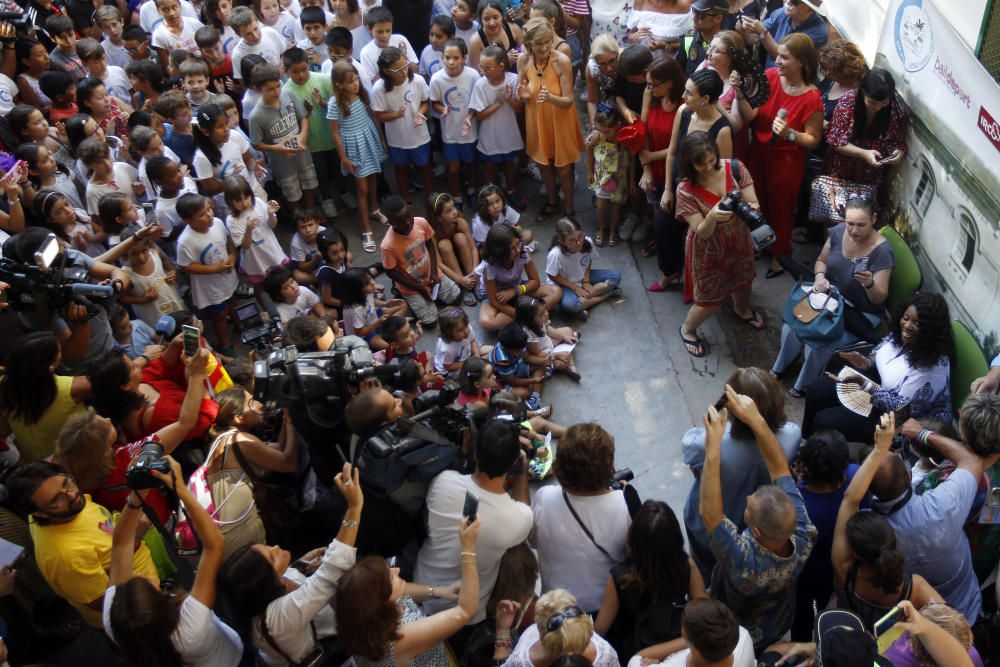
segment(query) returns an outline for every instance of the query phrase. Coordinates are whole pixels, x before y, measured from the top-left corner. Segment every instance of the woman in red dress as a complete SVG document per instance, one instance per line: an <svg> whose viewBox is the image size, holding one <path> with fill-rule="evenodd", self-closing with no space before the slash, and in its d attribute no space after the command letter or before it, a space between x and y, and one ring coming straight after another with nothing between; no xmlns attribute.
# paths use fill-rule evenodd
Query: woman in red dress
<svg viewBox="0 0 1000 667"><path fill-rule="evenodd" d="M804 33L793 33L786 36L778 47L777 66L766 71L771 93L767 101L757 109L752 109L737 88L737 98L741 117L752 123L752 135L748 166L761 190L761 210L776 234L776 241L771 248L772 259L766 278L776 277L785 272L777 258L790 254L795 205L805 172L808 152L820 145L823 129L823 101L816 85L818 58L813 41Z"/></svg>
<svg viewBox="0 0 1000 667"><path fill-rule="evenodd" d="M708 350L696 330L730 297L735 315L757 331L766 327L763 316L750 307L751 284L755 275L754 254L749 228L745 222L731 212L721 210L717 204L729 191L739 189L746 203L757 209L758 202L749 170L737 160L722 160L716 143L706 132L693 132L686 137L681 146L679 172L682 180L676 191L676 217L689 225L686 248L686 271L692 285L694 302L680 330L680 335L688 353L695 357L704 357Z"/></svg>

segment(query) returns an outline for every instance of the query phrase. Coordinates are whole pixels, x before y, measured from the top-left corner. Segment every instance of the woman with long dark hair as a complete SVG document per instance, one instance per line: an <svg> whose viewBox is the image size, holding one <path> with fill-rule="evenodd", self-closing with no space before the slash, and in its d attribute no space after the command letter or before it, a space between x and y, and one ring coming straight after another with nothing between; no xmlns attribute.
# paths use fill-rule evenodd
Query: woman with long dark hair
<svg viewBox="0 0 1000 667"><path fill-rule="evenodd" d="M356 553L354 546L363 504L363 497L357 469L345 463L343 470L333 481L347 502L348 508L336 537L327 548L314 549L292 564L290 553L276 546L270 547L260 544L242 546L225 561L219 578L222 592L232 612L235 626L242 636L250 638L267 665L299 665L317 649L322 641L338 633L332 604L338 580L347 569L354 565Z"/></svg>
<svg viewBox="0 0 1000 667"><path fill-rule="evenodd" d="M902 600L908 600L918 609L932 601L941 601L942 597L922 576L907 572L905 566L905 554L899 549L894 529L885 515L877 512L859 512L860 504L893 440L895 422L891 414L883 416L879 428L875 429L875 451L867 457L855 474L844 495L837 517L830 556L834 573L834 583L837 594L837 607L851 610L863 620L866 627L873 627L874 623Z"/></svg>
<svg viewBox="0 0 1000 667"><path fill-rule="evenodd" d="M688 600L707 596L704 580L694 562L684 550L684 536L676 515L667 504L659 501L647 500L633 519L627 538L625 559L612 569L608 579L602 604L594 625L596 633L607 637L618 653L620 663L625 664L634 654L659 661L686 646L681 634L681 619L684 606Z"/></svg>
<svg viewBox="0 0 1000 667"><path fill-rule="evenodd" d="M954 357L954 343L948 306L942 295L926 292L917 292L902 304L892 320L890 333L866 356L856 352L841 353L841 357L856 369L867 371L868 375L857 372L838 377L828 373L810 386L806 398L803 431L806 437L819 430L839 430L851 441L866 442L882 415L909 405L911 418L934 417L945 422L952 422L953 410L950 389L950 365ZM872 414L865 418L842 405L836 391L836 384L852 384L871 395Z"/></svg>
<svg viewBox="0 0 1000 667"><path fill-rule="evenodd" d="M37 332L23 335L11 350L7 358L5 372L0 389L0 431L5 435L14 432L22 463L40 460L53 453L56 440L63 425L70 416L84 411L83 401L91 397L91 383L86 376L65 376L56 374L62 355L56 335L50 332Z"/></svg>
<svg viewBox="0 0 1000 667"><path fill-rule="evenodd" d="M132 491L114 531L108 587L103 604L104 630L120 648L122 656L130 667L181 667L189 664L204 667L235 667L241 662L243 646L237 633L221 621L212 611L216 595L216 580L222 560L224 536L184 483L179 464L168 456L171 472L167 474L154 471L150 473L163 486L176 492L201 540L202 550L193 584L189 592L166 592L144 577L134 575L133 566L138 526L146 491Z"/></svg>
<svg viewBox="0 0 1000 667"><path fill-rule="evenodd" d="M906 152L906 115L895 96L895 81L887 70L873 67L862 80L858 89L849 91L840 98L826 132L826 143L833 149L827 152L824 172L841 180L865 183L878 190L889 167L901 162Z"/></svg>

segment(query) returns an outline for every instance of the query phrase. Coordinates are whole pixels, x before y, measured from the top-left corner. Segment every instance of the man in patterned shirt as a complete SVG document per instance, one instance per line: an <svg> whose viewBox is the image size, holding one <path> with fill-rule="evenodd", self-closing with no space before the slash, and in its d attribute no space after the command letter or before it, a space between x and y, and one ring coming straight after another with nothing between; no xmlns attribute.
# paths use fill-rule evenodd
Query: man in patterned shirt
<svg viewBox="0 0 1000 667"><path fill-rule="evenodd" d="M751 634L757 653L779 639L790 627L793 619L795 583L816 541L817 532L808 515L779 443L751 398L737 393L727 384L725 406L720 414L711 406L704 419L706 430L705 456L700 497L700 512L709 537L710 548L717 561L711 584L712 596L726 603ZM746 530L740 533L734 523L724 515L720 476L721 441L726 429L728 410L752 430L773 483L759 488L748 498L745 516Z"/></svg>

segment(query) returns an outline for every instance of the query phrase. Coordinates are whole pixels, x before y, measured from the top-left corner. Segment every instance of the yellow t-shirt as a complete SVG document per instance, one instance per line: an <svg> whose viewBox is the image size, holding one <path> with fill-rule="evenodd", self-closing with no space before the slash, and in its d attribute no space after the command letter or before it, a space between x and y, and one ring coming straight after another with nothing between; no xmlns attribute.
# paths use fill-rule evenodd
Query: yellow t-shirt
<svg viewBox="0 0 1000 667"><path fill-rule="evenodd" d="M36 561L40 571L54 591L73 605L89 625L99 629L103 627L101 610L89 608L87 604L102 596L108 587L114 520L111 511L92 501L87 494L87 502L81 513L68 523L42 525L31 520L30 531L34 545ZM148 547L141 542L134 556L134 574L145 577L158 584L159 578Z"/></svg>
<svg viewBox="0 0 1000 667"><path fill-rule="evenodd" d="M74 402L71 393L74 376L55 376L57 393L53 403L47 408L38 422L29 425L20 420L8 417L8 422L15 436L16 444L21 454L21 462L32 462L41 460L54 453L56 440L63 425L70 416L85 409L82 404Z"/></svg>

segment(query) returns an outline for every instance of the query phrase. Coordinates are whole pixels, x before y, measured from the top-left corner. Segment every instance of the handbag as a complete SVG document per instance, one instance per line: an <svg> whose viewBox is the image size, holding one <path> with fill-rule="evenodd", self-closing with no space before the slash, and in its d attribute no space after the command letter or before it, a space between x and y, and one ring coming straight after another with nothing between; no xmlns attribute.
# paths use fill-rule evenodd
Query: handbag
<svg viewBox="0 0 1000 667"><path fill-rule="evenodd" d="M293 542L293 536L301 525L299 494L300 483L296 475L270 473L263 476L257 474L242 452L238 442L234 439L232 443L232 449L244 473L250 482L255 503L267 535L268 544L273 545L290 546Z"/></svg>
<svg viewBox="0 0 1000 667"><path fill-rule="evenodd" d="M875 191L869 184L841 180L829 175L819 175L812 182L810 188L809 221L815 223L820 223L830 226L843 222L848 195L854 193L866 195L874 201Z"/></svg>
<svg viewBox="0 0 1000 667"><path fill-rule="evenodd" d="M798 282L793 288L783 309L782 319L805 344L814 348L824 347L840 339L844 332L844 316L845 304L837 288L832 285L824 300L818 308L810 302L812 283L804 283ZM832 310L828 307L831 300L836 301L836 308Z"/></svg>

